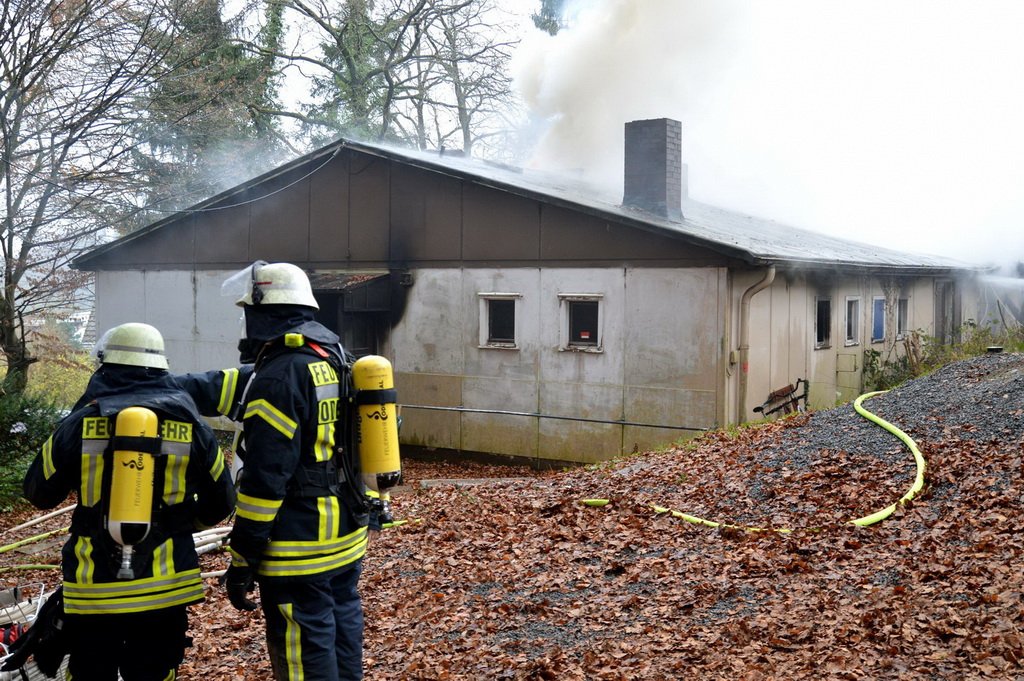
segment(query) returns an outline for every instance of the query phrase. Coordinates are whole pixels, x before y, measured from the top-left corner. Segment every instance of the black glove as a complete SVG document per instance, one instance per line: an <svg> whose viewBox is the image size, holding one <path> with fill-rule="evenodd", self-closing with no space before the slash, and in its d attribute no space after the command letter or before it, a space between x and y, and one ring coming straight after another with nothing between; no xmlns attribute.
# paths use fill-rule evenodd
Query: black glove
<svg viewBox="0 0 1024 681"><path fill-rule="evenodd" d="M255 588L254 571L250 566L231 564L225 573L224 580L228 597L233 607L239 610L252 611L257 609L257 604L248 598L247 594L252 593Z"/></svg>

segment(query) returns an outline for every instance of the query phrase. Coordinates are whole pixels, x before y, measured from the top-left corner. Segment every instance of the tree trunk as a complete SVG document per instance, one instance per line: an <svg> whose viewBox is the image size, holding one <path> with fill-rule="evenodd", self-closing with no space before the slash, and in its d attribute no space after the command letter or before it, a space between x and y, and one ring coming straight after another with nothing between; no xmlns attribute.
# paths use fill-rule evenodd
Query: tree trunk
<svg viewBox="0 0 1024 681"><path fill-rule="evenodd" d="M37 360L29 356L26 345L14 332L13 324L7 319L1 321L3 328L3 332L0 336L0 348L6 357L7 367L7 373L0 388L2 394L13 395L19 395L25 392L27 386L29 365Z"/></svg>

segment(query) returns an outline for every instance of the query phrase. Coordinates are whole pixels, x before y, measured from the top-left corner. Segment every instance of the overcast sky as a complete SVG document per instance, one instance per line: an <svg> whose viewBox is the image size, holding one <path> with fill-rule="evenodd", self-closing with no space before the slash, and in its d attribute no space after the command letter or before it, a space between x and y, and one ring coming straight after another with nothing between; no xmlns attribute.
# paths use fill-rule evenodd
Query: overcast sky
<svg viewBox="0 0 1024 681"><path fill-rule="evenodd" d="M528 29L515 64L517 82L540 129L544 131L532 156L532 165L581 170L621 195L624 121L668 116L683 122L683 161L688 165L690 195L697 200L789 224L901 249L945 255L982 263L1008 264L1024 259L1024 49L1024 1L1011 0L590 0L578 3L570 27L553 38ZM539 9L540 0L505 0L525 13Z"/></svg>

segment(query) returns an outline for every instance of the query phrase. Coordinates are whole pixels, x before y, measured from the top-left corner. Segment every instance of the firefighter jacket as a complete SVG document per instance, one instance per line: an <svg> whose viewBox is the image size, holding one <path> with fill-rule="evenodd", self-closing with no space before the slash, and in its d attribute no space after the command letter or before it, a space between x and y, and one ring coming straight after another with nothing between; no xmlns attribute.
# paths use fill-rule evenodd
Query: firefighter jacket
<svg viewBox="0 0 1024 681"><path fill-rule="evenodd" d="M251 363L240 367L206 372L183 374L174 376L175 383L192 397L200 413L207 417L223 416L233 421L242 421L242 399L247 385L252 376L254 367Z"/></svg>
<svg viewBox="0 0 1024 681"><path fill-rule="evenodd" d="M368 539L366 502L357 459L351 441L351 402L347 366L341 359L337 336L316 322L306 322L292 332L274 340L261 352L250 380L246 381L248 367L178 377L178 382L193 394L202 408L230 415L233 404L240 400L244 436L241 451L244 463L238 484L238 499L230 546L233 562L254 567L259 578L304 581L348 568L365 554Z"/></svg>
<svg viewBox="0 0 1024 681"><path fill-rule="evenodd" d="M212 430L202 420L192 400L166 372L133 367L104 365L94 375L76 409L63 419L30 466L24 481L24 496L40 509L54 508L74 491L79 502L73 512L69 538L62 550L63 586L66 612L76 614L130 613L191 604L203 600L204 593L192 531L215 525L229 515L235 503L235 492ZM105 520L112 470L112 440L116 414L127 407L147 407L158 416L161 440L154 476L154 507L148 536L134 547L132 564L135 579L117 579L122 551L106 531Z"/></svg>

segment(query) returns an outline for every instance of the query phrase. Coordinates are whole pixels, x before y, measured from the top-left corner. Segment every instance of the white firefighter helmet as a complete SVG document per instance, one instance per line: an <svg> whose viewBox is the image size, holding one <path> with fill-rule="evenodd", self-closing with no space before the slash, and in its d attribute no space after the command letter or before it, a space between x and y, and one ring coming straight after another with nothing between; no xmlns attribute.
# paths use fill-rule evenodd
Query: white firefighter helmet
<svg viewBox="0 0 1024 681"><path fill-rule="evenodd" d="M96 357L102 364L118 364L167 370L169 368L164 349L164 342L161 334L154 326L142 323L125 323L107 330L97 343L95 350Z"/></svg>
<svg viewBox="0 0 1024 681"><path fill-rule="evenodd" d="M299 305L319 309L308 278L302 269L290 263L267 263L263 261L258 261L229 277L222 286L222 295L233 297L236 305L265 305L282 304Z"/></svg>

